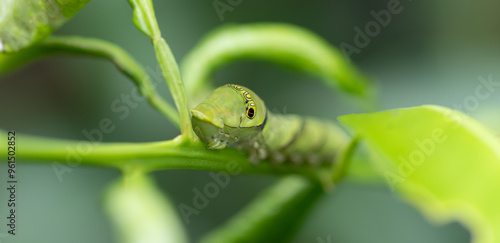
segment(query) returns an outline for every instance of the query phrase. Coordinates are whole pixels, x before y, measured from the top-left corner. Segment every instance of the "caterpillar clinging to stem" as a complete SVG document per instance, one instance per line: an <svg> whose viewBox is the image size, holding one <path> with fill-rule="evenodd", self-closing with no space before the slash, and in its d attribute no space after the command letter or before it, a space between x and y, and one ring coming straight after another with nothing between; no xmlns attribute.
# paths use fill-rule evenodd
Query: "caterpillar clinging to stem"
<svg viewBox="0 0 500 243"><path fill-rule="evenodd" d="M306 118L295 115L289 115L275 114L267 110L263 101L252 91L242 86L232 84L228 84L214 90L207 99L191 110L194 131L201 140L208 143L207 148L212 149L221 149L227 146L248 151L252 162L257 162L262 159L268 158L275 163L281 163L288 160L295 164L307 163L314 165L322 163L332 163L336 155L338 155L345 146L348 140L345 134L333 123L313 118Z"/></svg>

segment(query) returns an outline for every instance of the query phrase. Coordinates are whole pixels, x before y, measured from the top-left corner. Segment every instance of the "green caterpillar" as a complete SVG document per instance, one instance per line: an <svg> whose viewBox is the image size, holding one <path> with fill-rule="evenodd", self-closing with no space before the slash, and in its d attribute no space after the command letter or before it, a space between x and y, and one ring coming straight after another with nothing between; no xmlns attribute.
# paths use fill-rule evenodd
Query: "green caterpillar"
<svg viewBox="0 0 500 243"><path fill-rule="evenodd" d="M244 87L232 84L227 84L214 90L207 99L191 110L194 131L201 140L208 143L207 148L212 149L221 149L227 146L248 151L252 162L257 162L266 158L275 163L281 163L285 161L290 161L295 164L307 163L317 165L323 162L332 163L335 157L344 146L347 140L346 136L337 126L332 123L312 118L305 118L295 115L288 115L274 114L266 110L264 102L252 91Z"/></svg>

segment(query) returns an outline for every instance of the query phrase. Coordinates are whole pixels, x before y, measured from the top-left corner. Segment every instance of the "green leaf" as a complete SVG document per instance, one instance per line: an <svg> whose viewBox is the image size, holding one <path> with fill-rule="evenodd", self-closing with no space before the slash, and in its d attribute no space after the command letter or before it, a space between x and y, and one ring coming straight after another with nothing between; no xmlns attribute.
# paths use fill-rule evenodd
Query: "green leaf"
<svg viewBox="0 0 500 243"><path fill-rule="evenodd" d="M365 98L372 98L373 93L372 88L366 77L362 74L352 65L348 61L341 52L316 34L308 30L288 24L274 23L258 23L260 24L228 25L215 30L199 43L188 55L181 65L181 70L188 96L193 97L198 93L212 88L208 82L215 69L232 62L243 59L258 59L286 66L319 77L328 85Z"/></svg>
<svg viewBox="0 0 500 243"><path fill-rule="evenodd" d="M2 0L0 8L0 52L14 53L45 38L56 29L72 17L91 0L75 0L71 1L65 0Z"/></svg>
<svg viewBox="0 0 500 243"><path fill-rule="evenodd" d="M293 235L293 232L298 228L310 209L318 199L324 192L320 184L302 177L296 176L287 176L262 193L243 210L241 211L221 227L210 233L201 240L202 243L223 243L246 242L288 242Z"/></svg>
<svg viewBox="0 0 500 243"><path fill-rule="evenodd" d="M162 193L158 190L153 182L141 173L136 172L126 176L111 186L107 191L105 204L108 214L111 218L121 238L120 242L129 243L179 243L188 242L186 234L176 210Z"/></svg>
<svg viewBox="0 0 500 243"><path fill-rule="evenodd" d="M389 184L394 189L431 219L441 222L456 220L461 222L473 232L473 243L500 243L500 141L494 133L476 121L459 112L437 106L422 106L410 108L393 110L369 114L358 114L339 117L340 121L366 140L374 162Z"/></svg>

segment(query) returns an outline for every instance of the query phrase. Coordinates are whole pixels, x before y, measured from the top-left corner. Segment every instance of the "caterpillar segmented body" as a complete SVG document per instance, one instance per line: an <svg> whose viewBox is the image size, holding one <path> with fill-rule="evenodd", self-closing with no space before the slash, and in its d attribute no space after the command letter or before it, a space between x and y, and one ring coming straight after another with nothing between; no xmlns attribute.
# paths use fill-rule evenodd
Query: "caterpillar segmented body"
<svg viewBox="0 0 500 243"><path fill-rule="evenodd" d="M267 158L276 164L287 160L299 165L305 163L315 165L322 163L331 163L347 141L345 134L333 123L313 118L306 118L296 115L289 115L275 114L266 110L265 104L254 92L242 86L229 84L220 87L213 91L209 97L192 110L193 129L201 140L208 143L207 148L212 149L221 149L229 146L248 151L250 155L250 161L255 162Z"/></svg>

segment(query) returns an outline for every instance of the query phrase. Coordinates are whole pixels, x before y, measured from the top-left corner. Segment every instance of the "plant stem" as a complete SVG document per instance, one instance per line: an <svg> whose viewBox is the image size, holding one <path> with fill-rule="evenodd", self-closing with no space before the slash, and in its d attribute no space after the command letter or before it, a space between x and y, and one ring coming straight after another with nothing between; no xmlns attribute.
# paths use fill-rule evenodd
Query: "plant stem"
<svg viewBox="0 0 500 243"><path fill-rule="evenodd" d="M143 33L150 37L155 50L156 56L164 77L171 93L178 111L180 120L180 128L182 136L190 140L197 140L191 127L191 122L186 100L185 92L177 63L171 50L166 42L161 35L155 15L152 2L151 0L129 0L129 2L132 6L134 11L134 23Z"/></svg>
<svg viewBox="0 0 500 243"><path fill-rule="evenodd" d="M133 57L120 47L112 43L99 39L74 36L51 36L40 43L13 56L9 56L4 60L0 60L2 63L2 71L6 71L26 62L42 57L59 53L90 56L102 58L109 60L124 74L132 80L138 88L141 94L147 99L151 106L160 112L170 121L175 125L179 127L179 118L175 109L171 104L167 102L157 93L150 77L144 69Z"/></svg>
<svg viewBox="0 0 500 243"><path fill-rule="evenodd" d="M17 134L17 139L23 147L22 151L18 151L17 158L22 161L31 160L37 160L44 162L56 161L72 167L79 165L91 165L117 168L126 171L137 169L144 171L163 169L187 169L217 171L228 171L230 166L232 170L237 170L244 174L270 174L274 175L287 174L300 174L307 177L324 181L331 175L328 166L321 167L293 166L289 164L274 165L267 160L255 165L248 161L248 155L241 151L230 148L219 150L209 150L200 142L194 142L186 141L180 137L167 141L143 143L92 143L88 141L77 141L58 139L51 139L21 134ZM0 140L6 135L5 131L0 130ZM6 147L2 144L0 150L6 152Z"/></svg>
<svg viewBox="0 0 500 243"><path fill-rule="evenodd" d="M164 75L179 113L180 121L180 126L181 134L187 138L191 140L196 138L194 134L192 129L190 116L187 104L186 99L184 88L181 80L180 75L179 69L172 52L164 39L160 36L159 38L153 40L153 43L158 61L161 69Z"/></svg>
<svg viewBox="0 0 500 243"><path fill-rule="evenodd" d="M220 150L208 150L203 143L196 141L185 141L180 136L172 140L158 142L138 143L92 143L88 141L79 141L40 137L17 133L16 138L22 148L15 156L23 162L38 163L61 163L71 167L82 165L101 166L115 168L125 171L137 170L146 172L151 170L170 169L186 169L216 171L227 171L229 167L239 170L241 174L264 174L275 175L298 174L317 180L327 188L332 182L331 166L327 164L323 166L313 167L305 165L301 166L294 166L288 163L276 165L266 159L255 165L250 162L247 154L239 150L231 148ZM356 161L356 166L350 166L347 178L365 184L379 183L380 177L363 161ZM0 129L0 141L7 141L7 131ZM6 143L0 143L0 153L7 153ZM364 160L369 158L360 158Z"/></svg>
<svg viewBox="0 0 500 243"><path fill-rule="evenodd" d="M352 156L355 150L356 149L360 139L359 137L354 137L350 142L343 152L339 157L338 161L338 166L332 168L332 181L335 183L339 181L346 176L347 172L349 168Z"/></svg>
<svg viewBox="0 0 500 243"><path fill-rule="evenodd" d="M212 231L202 238L201 243L219 243L242 242L288 242L293 236L304 220L307 214L317 201L325 192L320 184L302 177L290 175L281 179L263 192L243 209L221 226Z"/></svg>

